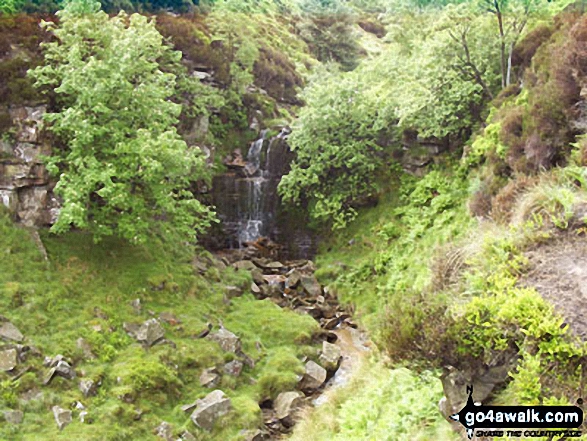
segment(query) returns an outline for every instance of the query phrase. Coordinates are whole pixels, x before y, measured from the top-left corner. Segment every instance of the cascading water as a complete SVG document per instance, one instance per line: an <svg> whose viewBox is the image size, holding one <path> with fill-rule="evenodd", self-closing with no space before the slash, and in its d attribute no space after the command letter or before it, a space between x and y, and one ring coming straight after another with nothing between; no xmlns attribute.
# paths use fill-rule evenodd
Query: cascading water
<svg viewBox="0 0 587 441"><path fill-rule="evenodd" d="M314 240L299 212L294 214L295 210L285 210L278 196L277 187L282 176L289 171L289 166L294 157L286 142L288 131L284 130L277 136L267 139L267 131L262 131L258 139L251 144L246 155L246 164L241 160L237 166L233 166L225 173L214 178L212 194L217 213L222 223L223 238L218 246L225 248L239 248L262 237L267 237L283 246L287 254L293 257L308 257L313 254Z"/></svg>

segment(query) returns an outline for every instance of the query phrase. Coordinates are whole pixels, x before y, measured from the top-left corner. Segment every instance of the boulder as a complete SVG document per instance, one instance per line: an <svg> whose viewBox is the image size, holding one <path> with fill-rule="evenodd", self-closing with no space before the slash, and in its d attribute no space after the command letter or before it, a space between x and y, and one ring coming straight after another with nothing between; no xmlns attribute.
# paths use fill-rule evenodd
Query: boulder
<svg viewBox="0 0 587 441"><path fill-rule="evenodd" d="M444 413L445 418L449 419L450 415L461 410L468 398L467 389L467 385L473 385L473 401L482 403L489 398L496 387L509 379L509 373L516 367L518 356L515 352L499 354L499 355L489 363L468 371L462 371L450 366L445 371L441 377L441 381L446 399L447 400L439 404Z"/></svg>
<svg viewBox="0 0 587 441"><path fill-rule="evenodd" d="M293 419L295 412L303 403L304 393L297 391L292 391L288 392L283 392L278 395L273 405L277 418L281 420L284 424L289 425L293 424Z"/></svg>
<svg viewBox="0 0 587 441"><path fill-rule="evenodd" d="M164 311L159 314L159 319L164 322L170 325L175 326L182 323L181 322L173 313L172 313L168 311Z"/></svg>
<svg viewBox="0 0 587 441"><path fill-rule="evenodd" d="M5 349L0 351L0 371L6 372L10 371L16 367L18 363L18 354L16 349Z"/></svg>
<svg viewBox="0 0 587 441"><path fill-rule="evenodd" d="M255 283L260 286L264 285L266 282L264 278L263 279L263 274L261 270L257 268L256 268L251 271L251 274Z"/></svg>
<svg viewBox="0 0 587 441"><path fill-rule="evenodd" d="M260 429L255 429L257 430L250 430L243 432L244 440L247 441L267 441L271 439L271 437L269 433Z"/></svg>
<svg viewBox="0 0 587 441"><path fill-rule="evenodd" d="M164 338L165 332L163 328L157 319L153 318L143 323L140 327L136 333L136 339L140 342L150 347L162 339Z"/></svg>
<svg viewBox="0 0 587 441"><path fill-rule="evenodd" d="M80 381L79 388L80 390L84 396L85 397L87 397L95 395L97 391L97 386L95 382L93 380L89 379L83 379Z"/></svg>
<svg viewBox="0 0 587 441"><path fill-rule="evenodd" d="M180 440L185 441L196 441L196 439L189 431L185 431L181 434L180 439Z"/></svg>
<svg viewBox="0 0 587 441"><path fill-rule="evenodd" d="M305 368L305 373L300 383L300 389L307 391L311 391L315 390L319 388L323 385L326 380L327 372L324 368L313 361L307 361Z"/></svg>
<svg viewBox="0 0 587 441"><path fill-rule="evenodd" d="M89 360L94 359L96 358L92 351L91 345L84 339L80 337L76 342L77 347L82 351L85 360Z"/></svg>
<svg viewBox="0 0 587 441"><path fill-rule="evenodd" d="M0 323L0 338L5 340L18 342L22 342L24 338L21 332L11 322L5 321Z"/></svg>
<svg viewBox="0 0 587 441"><path fill-rule="evenodd" d="M313 297L319 297L322 293L322 287L314 276L309 276L303 275L305 276L301 276L300 281L302 287L309 295Z"/></svg>
<svg viewBox="0 0 587 441"><path fill-rule="evenodd" d="M232 266L238 270L243 270L252 271L257 269L256 265L251 261L249 260L241 260L232 264Z"/></svg>
<svg viewBox="0 0 587 441"><path fill-rule="evenodd" d="M231 376L236 377L240 376L241 373L244 365L242 361L238 360L234 360L230 362L226 364L225 364L223 369L226 374Z"/></svg>
<svg viewBox="0 0 587 441"><path fill-rule="evenodd" d="M231 411L232 405L230 399L220 390L215 390L202 399L197 401L197 409L191 414L191 419L195 425L205 430L211 430L218 419Z"/></svg>
<svg viewBox="0 0 587 441"><path fill-rule="evenodd" d="M237 286L232 285L228 285L224 287L224 292L225 298L229 300L233 298L242 296L243 292L243 289Z"/></svg>
<svg viewBox="0 0 587 441"><path fill-rule="evenodd" d="M154 434L158 437L163 439L166 441L172 441L174 440L173 433L173 429L171 425L167 422L163 421L154 430Z"/></svg>
<svg viewBox="0 0 587 441"><path fill-rule="evenodd" d="M23 419L23 412L19 410L8 410L3 412L4 418L7 423L16 425L21 424L21 423Z"/></svg>
<svg viewBox="0 0 587 441"><path fill-rule="evenodd" d="M294 269L289 274L286 280L286 287L291 289L296 288L299 284L301 280L301 274L298 270Z"/></svg>
<svg viewBox="0 0 587 441"><path fill-rule="evenodd" d="M72 411L64 409L58 406L53 406L52 411L59 430L63 430L66 426L72 422Z"/></svg>
<svg viewBox="0 0 587 441"><path fill-rule="evenodd" d="M48 385L56 375L66 379L70 380L76 377L75 371L68 362L64 359L63 355L59 354L53 358L46 357L44 361L44 365L51 368L47 373L45 377L44 384Z"/></svg>
<svg viewBox="0 0 587 441"><path fill-rule="evenodd" d="M142 306L140 298L136 298L130 302L130 304L133 309L135 313L135 314L139 315L142 311Z"/></svg>
<svg viewBox="0 0 587 441"><path fill-rule="evenodd" d="M199 378L200 385L204 387L211 388L216 387L219 385L221 378L216 368L211 368L205 369L202 373Z"/></svg>
<svg viewBox="0 0 587 441"><path fill-rule="evenodd" d="M319 360L320 364L329 371L334 371L338 368L341 357L341 350L339 346L325 341L323 342L322 351Z"/></svg>
<svg viewBox="0 0 587 441"><path fill-rule="evenodd" d="M224 351L234 353L239 353L241 350L241 342L239 338L233 333L226 329L222 327L217 332L211 333L206 337L218 343Z"/></svg>
<svg viewBox="0 0 587 441"><path fill-rule="evenodd" d="M252 293L256 295L260 295L262 292L262 291L259 287L255 282L252 282L250 288Z"/></svg>

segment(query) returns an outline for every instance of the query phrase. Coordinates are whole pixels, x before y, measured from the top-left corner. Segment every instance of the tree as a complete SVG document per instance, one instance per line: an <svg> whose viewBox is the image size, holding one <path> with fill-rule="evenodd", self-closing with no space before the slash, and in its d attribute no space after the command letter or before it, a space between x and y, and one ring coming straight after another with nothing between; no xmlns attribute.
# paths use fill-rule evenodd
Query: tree
<svg viewBox="0 0 587 441"><path fill-rule="evenodd" d="M483 8L496 17L500 46L501 87L504 88L510 85L511 77L511 61L513 50L523 32L526 28L528 21L546 8L546 2L542 0L480 0Z"/></svg>
<svg viewBox="0 0 587 441"><path fill-rule="evenodd" d="M62 209L52 232L64 232L74 226L92 231L96 240L108 235L117 235L134 242L141 242L160 227L181 233L182 237L191 239L213 222L213 213L196 199L188 189L192 181L209 178L204 158L199 149L189 150L175 129L182 106L170 100L176 88L176 76L161 62L178 63L182 53L172 51L164 42L151 19L137 14L129 16L123 12L110 19L93 0L73 0L59 13L59 25L44 23L54 34L55 40L45 46L45 64L30 72L38 87L55 92L59 110L45 116L46 121L61 143L47 160L47 169L59 178L55 191L63 200Z"/></svg>
<svg viewBox="0 0 587 441"><path fill-rule="evenodd" d="M316 73L316 78L304 92L302 98L308 103L301 111L288 142L297 155L289 173L283 177L279 185L279 191L284 200L307 206L313 219L336 228L343 227L357 215L356 207L376 190L375 171L381 162L379 155L380 147L377 143L377 138L381 131L375 126L377 107L361 87L361 78L352 72L347 74L329 73L322 69Z"/></svg>

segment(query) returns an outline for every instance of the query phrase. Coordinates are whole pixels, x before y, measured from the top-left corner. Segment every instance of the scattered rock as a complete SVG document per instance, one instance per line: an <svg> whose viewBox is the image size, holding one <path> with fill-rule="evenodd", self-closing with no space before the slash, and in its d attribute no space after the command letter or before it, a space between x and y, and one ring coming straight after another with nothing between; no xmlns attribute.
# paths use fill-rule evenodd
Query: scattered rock
<svg viewBox="0 0 587 441"><path fill-rule="evenodd" d="M307 391L311 391L315 390L319 388L323 385L326 380L327 372L324 368L313 361L307 361L305 368L305 373L300 383L300 389Z"/></svg>
<svg viewBox="0 0 587 441"><path fill-rule="evenodd" d="M79 419L81 423L90 422L90 420L88 417L87 419L88 413L86 410L83 410L79 415Z"/></svg>
<svg viewBox="0 0 587 441"><path fill-rule="evenodd" d="M52 411L59 430L63 430L66 426L72 422L72 413L70 410L66 410L58 406L53 406Z"/></svg>
<svg viewBox="0 0 587 441"><path fill-rule="evenodd" d="M314 276L304 276L306 275L300 277L300 282L305 291L312 297L319 297L322 293L322 287Z"/></svg>
<svg viewBox="0 0 587 441"><path fill-rule="evenodd" d="M186 441L196 441L196 438L188 431L184 431L181 435L181 440Z"/></svg>
<svg viewBox="0 0 587 441"><path fill-rule="evenodd" d="M44 380L44 384L47 385L50 383L55 376L59 376L68 380L73 380L76 376L75 370L71 366L64 358L63 355L59 354L53 358L47 357L45 358L44 365L51 368L47 373Z"/></svg>
<svg viewBox="0 0 587 441"><path fill-rule="evenodd" d="M173 430L171 425L167 422L163 421L160 425L155 428L154 433L157 437L164 439L166 441L173 441Z"/></svg>
<svg viewBox="0 0 587 441"><path fill-rule="evenodd" d="M135 314L139 315L142 311L142 307L140 298L136 298L130 302L130 304L132 307L135 313Z"/></svg>
<svg viewBox="0 0 587 441"><path fill-rule="evenodd" d="M226 374L231 376L236 377L240 376L241 373L244 365L242 361L238 360L234 360L230 362L226 364L225 364L223 369Z"/></svg>
<svg viewBox="0 0 587 441"><path fill-rule="evenodd" d="M295 412L303 403L303 393L296 391L292 391L288 392L283 392L278 395L273 405L277 418L281 420L286 425L292 425Z"/></svg>
<svg viewBox="0 0 587 441"><path fill-rule="evenodd" d="M213 327L214 326L210 323L207 323L206 328L196 334L195 338L204 338L209 335L210 332Z"/></svg>
<svg viewBox="0 0 587 441"><path fill-rule="evenodd" d="M255 429L257 430L249 430L244 432L243 434L245 441L266 441L270 440L271 437L269 433L260 429Z"/></svg>
<svg viewBox="0 0 587 441"><path fill-rule="evenodd" d="M230 300L233 298L242 296L243 292L243 289L237 286L230 285L226 285L224 289L225 289L225 299Z"/></svg>
<svg viewBox="0 0 587 441"><path fill-rule="evenodd" d="M257 267L254 263L249 260L243 260L235 262L231 265L238 270L243 270L252 271L257 269Z"/></svg>
<svg viewBox="0 0 587 441"><path fill-rule="evenodd" d="M252 293L256 295L258 295L262 293L262 291L259 287L255 282L252 282L251 284L251 288L250 288Z"/></svg>
<svg viewBox="0 0 587 441"><path fill-rule="evenodd" d="M6 349L0 351L0 371L6 372L10 371L16 367L18 363L18 354L16 349Z"/></svg>
<svg viewBox="0 0 587 441"><path fill-rule="evenodd" d="M341 351L340 347L334 344L324 341L321 354L319 358L321 365L329 371L334 371L338 368L341 357Z"/></svg>
<svg viewBox="0 0 587 441"><path fill-rule="evenodd" d="M233 333L226 329L222 327L217 332L209 334L208 338L218 343L224 351L234 353L239 353L241 350L241 342L239 338Z"/></svg>
<svg viewBox="0 0 587 441"><path fill-rule="evenodd" d="M204 387L211 388L216 387L219 385L221 378L216 368L211 368L205 369L199 377L200 385Z"/></svg>
<svg viewBox="0 0 587 441"><path fill-rule="evenodd" d="M181 321L172 313L167 311L165 312L160 313L159 317L163 322L167 323L172 326L175 326L181 324Z"/></svg>
<svg viewBox="0 0 587 441"><path fill-rule="evenodd" d="M135 337L138 341L144 344L149 347L152 346L159 341L163 339L165 332L163 328L157 319L153 318L143 323L137 331Z"/></svg>
<svg viewBox="0 0 587 441"><path fill-rule="evenodd" d="M16 425L21 424L21 423L23 419L23 412L19 410L8 410L3 412L4 418L7 423Z"/></svg>
<svg viewBox="0 0 587 441"><path fill-rule="evenodd" d="M263 276L263 274L261 270L257 268L255 268L255 269L251 271L251 274L255 283L260 286L264 285L266 282Z"/></svg>
<svg viewBox="0 0 587 441"><path fill-rule="evenodd" d="M195 425L206 430L211 430L213 427L216 420L230 412L232 408L230 399L220 390L215 390L202 399L197 401L197 409L192 413L191 418Z"/></svg>
<svg viewBox="0 0 587 441"><path fill-rule="evenodd" d="M331 319L326 319L322 324L322 328L326 329L327 330L332 330L336 328L339 324L340 323L340 319L336 317L335 317Z"/></svg>
<svg viewBox="0 0 587 441"><path fill-rule="evenodd" d="M299 271L295 269L289 273L289 274L286 281L286 287L291 289L296 288L299 284L301 280L301 275Z"/></svg>
<svg viewBox="0 0 587 441"><path fill-rule="evenodd" d="M97 386L95 382L93 380L89 379L83 379L80 381L79 388L80 390L84 396L85 397L87 397L95 395L97 391Z"/></svg>
<svg viewBox="0 0 587 441"><path fill-rule="evenodd" d="M276 275L263 275L263 279L268 283L271 285L275 285L285 283L287 278L283 275L278 274Z"/></svg>
<svg viewBox="0 0 587 441"><path fill-rule="evenodd" d="M6 340L18 342L22 342L24 338L21 332L10 322L6 321L1 323L0 324L0 338Z"/></svg>
<svg viewBox="0 0 587 441"><path fill-rule="evenodd" d="M85 360L95 359L96 358L92 351L91 345L84 339L80 337L77 341L76 343L78 348L82 351Z"/></svg>

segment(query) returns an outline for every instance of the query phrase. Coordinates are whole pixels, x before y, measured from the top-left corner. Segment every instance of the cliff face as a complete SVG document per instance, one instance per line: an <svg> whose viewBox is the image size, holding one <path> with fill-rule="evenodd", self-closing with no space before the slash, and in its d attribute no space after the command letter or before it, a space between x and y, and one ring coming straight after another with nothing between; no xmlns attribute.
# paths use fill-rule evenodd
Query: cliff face
<svg viewBox="0 0 587 441"><path fill-rule="evenodd" d="M55 183L50 179L47 171L41 160L42 155L50 155L51 149L47 137L43 136L42 119L47 107L46 105L29 106L23 105L9 108L13 130L11 135L5 137L0 142L0 201L16 215L16 220L27 226L38 226L52 224L58 214L59 204L52 191Z"/></svg>

